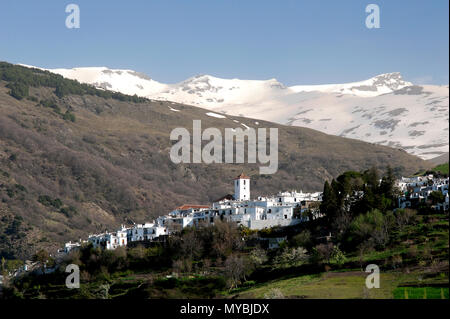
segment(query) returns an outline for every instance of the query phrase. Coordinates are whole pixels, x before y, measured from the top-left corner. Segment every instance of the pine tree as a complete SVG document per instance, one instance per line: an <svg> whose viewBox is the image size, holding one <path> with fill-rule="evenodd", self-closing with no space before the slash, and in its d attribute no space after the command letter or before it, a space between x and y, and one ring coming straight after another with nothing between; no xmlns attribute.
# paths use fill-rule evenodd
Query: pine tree
<svg viewBox="0 0 450 319"><path fill-rule="evenodd" d="M322 202L320 207L320 211L324 214L329 222L331 222L334 217L335 216L338 209L338 200L336 196L336 190L332 188L337 186L336 182L333 178L331 185L331 187L327 180L324 185L324 189L323 193Z"/></svg>

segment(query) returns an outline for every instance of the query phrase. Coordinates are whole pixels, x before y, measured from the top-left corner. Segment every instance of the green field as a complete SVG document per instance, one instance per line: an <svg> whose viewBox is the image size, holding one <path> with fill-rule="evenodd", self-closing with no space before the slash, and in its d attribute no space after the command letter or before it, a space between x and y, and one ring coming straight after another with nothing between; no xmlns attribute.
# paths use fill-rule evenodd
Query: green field
<svg viewBox="0 0 450 319"><path fill-rule="evenodd" d="M446 163L438 165L430 170L430 172L440 173L442 175L449 175L449 163ZM427 170L423 170L416 173L415 176L421 176L425 174L426 174Z"/></svg>
<svg viewBox="0 0 450 319"><path fill-rule="evenodd" d="M314 276L308 275L285 279L278 280L255 286L246 290L242 289L234 293L232 297L245 298L264 298L272 291L280 291L285 298L324 299L405 299L405 295L404 291L406 288L409 299L416 298L424 299L424 293L426 290L426 299L434 299L449 298L448 288L430 287L400 287L408 283L416 283L423 281L421 273L414 273L390 272L380 274L380 288L367 289L365 285L365 279L368 274L360 271L348 271L346 272L329 272ZM442 278L442 283L448 283L447 279ZM437 277L433 281L440 281Z"/></svg>
<svg viewBox="0 0 450 319"><path fill-rule="evenodd" d="M444 163L446 164L442 164L437 166L432 170L435 171L440 172L442 174L448 175L449 173L449 163Z"/></svg>
<svg viewBox="0 0 450 319"><path fill-rule="evenodd" d="M394 290L393 294L395 299L449 299L449 288L437 287L399 287Z"/></svg>

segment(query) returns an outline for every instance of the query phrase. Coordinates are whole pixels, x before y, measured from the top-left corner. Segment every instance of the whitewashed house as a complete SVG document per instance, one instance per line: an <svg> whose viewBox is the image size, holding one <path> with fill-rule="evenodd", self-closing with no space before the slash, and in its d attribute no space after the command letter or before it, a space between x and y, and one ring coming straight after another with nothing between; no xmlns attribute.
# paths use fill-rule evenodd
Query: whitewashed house
<svg viewBox="0 0 450 319"><path fill-rule="evenodd" d="M95 235L89 235L88 241L92 244L94 248L100 248L110 250L125 246L127 245L127 230L124 226L120 230L111 233L107 232L101 234Z"/></svg>
<svg viewBox="0 0 450 319"><path fill-rule="evenodd" d="M167 227L164 227L154 223L146 223L144 224L137 224L132 227L127 229L127 238L129 242L148 240L152 240L162 235L168 235Z"/></svg>
<svg viewBox="0 0 450 319"><path fill-rule="evenodd" d="M126 229L123 225L120 230L112 233L107 232L89 236L88 240L95 248L110 249L125 246L130 242L153 240L161 236L170 235L170 231L176 231L186 227L194 227L202 223L213 223L217 220L233 221L251 229L260 229L277 226L285 226L294 225L307 220L303 217L294 216L294 210L298 211L307 210L309 203L319 203L322 199L322 192L306 193L294 191L290 192L279 192L276 196L260 197L252 200L250 193L250 177L242 173L233 181L234 189L234 195L228 195L214 202L210 205L200 205L186 204L178 207L169 213L159 217L153 223L137 224ZM79 244L68 242L65 247L64 252L68 252Z"/></svg>
<svg viewBox="0 0 450 319"><path fill-rule="evenodd" d="M76 250L80 248L81 246L81 239L80 242L74 242L73 244L70 240L68 243L65 243L64 250L64 251L66 254L74 250Z"/></svg>
<svg viewBox="0 0 450 319"><path fill-rule="evenodd" d="M441 192L444 196L445 199L443 203L439 203L433 207L438 210L448 210L448 194L449 178L436 178L432 175L428 175L426 176L418 176L410 178L402 178L396 182L396 186L400 189L403 194L398 199L398 208L405 208L412 207L416 204L427 201L432 192Z"/></svg>

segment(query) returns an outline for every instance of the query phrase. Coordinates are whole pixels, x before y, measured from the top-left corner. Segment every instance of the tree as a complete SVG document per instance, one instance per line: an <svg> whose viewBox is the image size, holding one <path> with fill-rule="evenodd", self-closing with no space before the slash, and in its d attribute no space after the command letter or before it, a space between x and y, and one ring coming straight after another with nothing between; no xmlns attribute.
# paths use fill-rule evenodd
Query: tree
<svg viewBox="0 0 450 319"><path fill-rule="evenodd" d="M392 168L388 165L386 175L383 177L380 186L380 190L383 195L387 198L392 199L398 194L396 194L395 185L395 177Z"/></svg>
<svg viewBox="0 0 450 319"><path fill-rule="evenodd" d="M44 270L47 262L50 258L50 256L48 252L46 250L42 249L41 249L33 256L33 260L40 263L42 271Z"/></svg>
<svg viewBox="0 0 450 319"><path fill-rule="evenodd" d="M289 242L292 247L302 247L308 249L312 248L312 242L311 233L309 230L305 230L292 237L290 241Z"/></svg>
<svg viewBox="0 0 450 319"><path fill-rule="evenodd" d="M302 264L308 261L309 257L307 254L305 249L301 247L297 247L299 248L285 248L275 259L275 263L276 263L282 266L297 266Z"/></svg>
<svg viewBox="0 0 450 319"><path fill-rule="evenodd" d="M241 281L241 280L245 278L245 272L246 272L244 259L236 254L231 254L226 260L224 264L225 267L224 272L227 279L230 290L236 287Z"/></svg>
<svg viewBox="0 0 450 319"><path fill-rule="evenodd" d="M384 247L389 240L390 231L393 225L393 220L392 211L388 214L384 215L378 209L374 209L364 214L360 215L352 222L351 227L351 232L359 239L358 241L360 242L368 240L373 242L376 246Z"/></svg>
<svg viewBox="0 0 450 319"><path fill-rule="evenodd" d="M322 202L320 206L320 210L326 217L329 222L330 223L333 219L338 209L338 200L336 195L336 191L332 186L336 184L334 180L332 181L332 185L331 187L327 180L324 185L324 189L323 193Z"/></svg>
<svg viewBox="0 0 450 319"><path fill-rule="evenodd" d="M250 259L254 266L256 267L260 265L265 263L268 259L266 252L262 249L260 248L256 248L252 250L250 254Z"/></svg>
<svg viewBox="0 0 450 319"><path fill-rule="evenodd" d="M403 230L405 226L410 224L415 221L416 211L415 211L411 209L397 209L395 212L395 220L397 225L400 230Z"/></svg>
<svg viewBox="0 0 450 319"><path fill-rule="evenodd" d="M313 258L316 262L317 263L329 263L333 252L334 245L332 243L329 243L325 244L320 244L313 248Z"/></svg>
<svg viewBox="0 0 450 319"><path fill-rule="evenodd" d="M367 186L372 189L373 192L376 193L378 189L379 185L379 174L378 169L374 166L364 173Z"/></svg>
<svg viewBox="0 0 450 319"><path fill-rule="evenodd" d="M335 218L333 221L332 225L337 234L336 234L338 238L342 238L349 228L353 219L351 212L345 211L341 211Z"/></svg>
<svg viewBox="0 0 450 319"><path fill-rule="evenodd" d="M241 249L243 244L240 232L236 224L224 221L217 220L212 228L212 233L211 252L213 256L225 257L230 255L234 251Z"/></svg>
<svg viewBox="0 0 450 319"><path fill-rule="evenodd" d="M395 185L395 176L391 167L389 165L387 168L387 173L382 179L379 188L380 198L378 208L385 212L390 209L394 208L395 199L399 195L399 191Z"/></svg>
<svg viewBox="0 0 450 319"><path fill-rule="evenodd" d="M435 205L439 203L443 203L445 201L445 197L442 192L438 191L432 191L429 195L428 197L431 201L433 205Z"/></svg>
<svg viewBox="0 0 450 319"><path fill-rule="evenodd" d="M128 250L128 256L134 261L140 261L145 258L146 254L146 249L141 245L137 245L137 246Z"/></svg>
<svg viewBox="0 0 450 319"><path fill-rule="evenodd" d="M29 87L23 83L19 82L15 82L7 85L8 88L10 88L10 92L9 94L13 97L19 100L21 100L29 95Z"/></svg>
<svg viewBox="0 0 450 319"><path fill-rule="evenodd" d="M343 252L336 246L334 246L332 251L331 253L330 262L333 263L340 265L342 265L345 263L346 259L346 258Z"/></svg>
<svg viewBox="0 0 450 319"><path fill-rule="evenodd" d="M180 259L173 261L172 266L172 271L178 275L180 275L182 273L183 269L183 261Z"/></svg>
<svg viewBox="0 0 450 319"><path fill-rule="evenodd" d="M193 229L188 229L188 231L184 233L183 234L181 241L181 250L186 257L190 259L194 259L194 260L200 256L202 247L202 243L200 239L196 234L196 231Z"/></svg>

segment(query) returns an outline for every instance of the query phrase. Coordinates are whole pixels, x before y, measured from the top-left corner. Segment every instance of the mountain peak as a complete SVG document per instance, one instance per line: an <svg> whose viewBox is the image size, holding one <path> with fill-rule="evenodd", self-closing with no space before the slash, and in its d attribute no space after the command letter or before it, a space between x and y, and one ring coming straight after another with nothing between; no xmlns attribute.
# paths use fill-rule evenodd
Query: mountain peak
<svg viewBox="0 0 450 319"><path fill-rule="evenodd" d="M408 84L412 85L411 83L404 80L400 72L393 72L389 73L380 74L372 78L372 79L378 81L382 81L386 83L393 83L395 82L403 84L409 83Z"/></svg>
<svg viewBox="0 0 450 319"><path fill-rule="evenodd" d="M364 86L368 85L368 87L375 89L381 93L391 93L388 91L395 91L403 88L408 86L412 86L413 84L404 80L400 72L394 72L388 73L378 75L364 82Z"/></svg>

